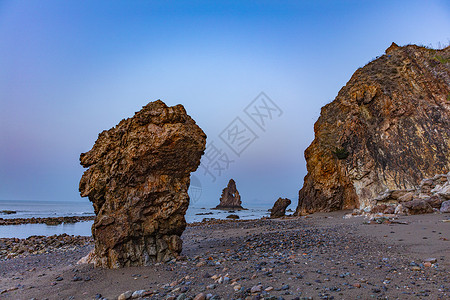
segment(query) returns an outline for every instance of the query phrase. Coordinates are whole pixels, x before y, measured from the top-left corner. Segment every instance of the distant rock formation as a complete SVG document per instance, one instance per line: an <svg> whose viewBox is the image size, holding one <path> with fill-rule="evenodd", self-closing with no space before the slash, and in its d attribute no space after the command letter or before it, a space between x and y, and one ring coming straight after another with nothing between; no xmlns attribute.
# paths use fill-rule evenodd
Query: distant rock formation
<svg viewBox="0 0 450 300"><path fill-rule="evenodd" d="M274 204L271 210L271 214L270 215L271 218L279 218L285 216L286 210L287 207L291 204L291 200L286 198L282 198L280 197Z"/></svg>
<svg viewBox="0 0 450 300"><path fill-rule="evenodd" d="M368 206L364 211L372 213L397 214L405 215L408 214L418 214L431 213L435 211L446 212L446 206L445 202L450 200L450 172L447 174L440 174L436 175L432 178L423 179L417 189L397 190L388 190L384 192L372 201L371 206Z"/></svg>
<svg viewBox="0 0 450 300"><path fill-rule="evenodd" d="M230 179L226 188L223 189L219 205L216 206L215 209L230 210L241 210L245 209L242 206L241 198L237 189L235 181L232 179Z"/></svg>
<svg viewBox="0 0 450 300"><path fill-rule="evenodd" d="M412 45L400 47L394 44L387 50L388 54L381 56L355 72L350 80L339 92L335 100L323 107L319 119L314 125L315 139L305 152L308 172L304 180L303 186L299 193L299 203L296 211L297 215L319 211L329 211L352 208L364 208L370 205L370 201L386 190L412 189L418 185L422 178L431 177L435 174L449 172L450 166L450 47L440 50L434 50Z"/></svg>
<svg viewBox="0 0 450 300"><path fill-rule="evenodd" d="M94 252L86 259L98 266L112 268L148 265L153 262L166 261L178 255L182 249L182 242L180 236L185 229L186 223L184 216L189 204L188 188L190 181L190 173L197 169L206 144L206 135L187 113L182 105L169 107L159 100L145 106L131 118L122 120L117 126L101 133L91 150L80 155L81 166L89 169L84 172L80 182L79 189L82 197L88 197L93 204L96 216L92 229L95 245Z"/></svg>

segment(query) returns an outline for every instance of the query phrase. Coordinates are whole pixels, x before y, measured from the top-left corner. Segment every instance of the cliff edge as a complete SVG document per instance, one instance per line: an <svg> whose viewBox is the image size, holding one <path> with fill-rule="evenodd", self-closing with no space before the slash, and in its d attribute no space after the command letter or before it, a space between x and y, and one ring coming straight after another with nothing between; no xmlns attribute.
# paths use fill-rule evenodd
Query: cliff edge
<svg viewBox="0 0 450 300"><path fill-rule="evenodd" d="M314 126L315 138L305 152L308 172L304 180L304 184L299 193L299 203L295 215L315 212L368 207L379 194L387 190L408 189L417 187L422 179L441 173L447 173L450 169L450 47L440 50L435 50L413 45L399 47L394 43L387 49L385 54L356 71L334 100L321 109L321 114Z"/></svg>

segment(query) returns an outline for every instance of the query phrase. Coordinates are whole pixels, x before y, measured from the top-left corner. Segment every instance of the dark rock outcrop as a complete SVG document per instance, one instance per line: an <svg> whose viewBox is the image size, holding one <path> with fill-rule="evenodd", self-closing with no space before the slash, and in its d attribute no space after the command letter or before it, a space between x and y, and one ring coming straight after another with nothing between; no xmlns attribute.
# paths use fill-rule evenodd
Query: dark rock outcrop
<svg viewBox="0 0 450 300"><path fill-rule="evenodd" d="M279 218L285 216L286 210L287 207L291 204L291 200L286 198L282 198L280 197L274 204L271 210L271 214L270 215L271 218Z"/></svg>
<svg viewBox="0 0 450 300"><path fill-rule="evenodd" d="M98 266L112 268L147 265L153 262L165 261L177 256L181 252L182 244L180 236L187 225L184 216L189 204L188 188L190 181L190 173L197 169L206 144L206 135L187 114L182 104L169 107L159 100L145 106L131 118L122 120L117 126L100 134L92 149L80 156L81 165L87 169L80 180L79 189L82 197L88 197L93 204L96 216L92 229L95 245L94 252L86 259Z"/></svg>
<svg viewBox="0 0 450 300"><path fill-rule="evenodd" d="M305 152L308 173L305 178L303 186L299 193L299 203L296 211L297 215L319 211L329 211L353 208L365 208L374 204L370 202L385 190L402 190L415 188L423 178L431 177L438 173L447 173L450 169L450 46L440 51L412 45L400 47L394 44L387 50L388 54L381 56L355 72L350 80L339 92L335 100L323 107L319 118L314 127L315 139Z"/></svg>
<svg viewBox="0 0 450 300"><path fill-rule="evenodd" d="M235 181L232 179L230 179L226 188L223 189L219 205L216 206L215 209L230 210L240 210L244 209L242 206L241 198L237 189Z"/></svg>

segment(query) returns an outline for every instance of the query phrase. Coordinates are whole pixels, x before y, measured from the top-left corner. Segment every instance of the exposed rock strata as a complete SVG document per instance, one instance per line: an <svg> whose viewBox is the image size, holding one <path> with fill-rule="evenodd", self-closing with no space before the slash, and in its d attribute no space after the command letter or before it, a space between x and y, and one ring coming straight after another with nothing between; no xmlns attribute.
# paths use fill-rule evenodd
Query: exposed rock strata
<svg viewBox="0 0 450 300"><path fill-rule="evenodd" d="M431 177L438 173L447 173L450 169L450 47L440 50L433 50L413 45L399 47L394 44L387 50L388 54L381 56L355 72L350 80L339 92L335 100L322 108L320 116L314 127L315 139L305 152L308 173L305 178L303 186L299 193L299 202L296 214L354 208L363 208L373 205L370 201L386 190L397 190L414 189L423 178Z"/></svg>
<svg viewBox="0 0 450 300"><path fill-rule="evenodd" d="M270 215L271 218L279 218L285 216L286 210L287 207L291 204L291 200L286 198L279 198L274 204L271 210L271 214Z"/></svg>
<svg viewBox="0 0 450 300"><path fill-rule="evenodd" d="M184 216L189 204L188 188L190 181L190 173L197 169L206 144L206 135L187 114L182 104L169 107L159 100L145 106L131 118L122 120L117 126L100 134L92 149L88 152L81 154L80 160L83 167L88 168L81 179L79 189L82 197L88 197L93 204L96 216L92 229L95 245L94 253L90 257L96 266L112 268L131 266L149 265L153 262L165 261L177 256L181 252L182 244L180 236L187 225Z"/></svg>
<svg viewBox="0 0 450 300"><path fill-rule="evenodd" d="M216 206L215 209L232 210L241 210L243 209L240 195L236 187L236 182L232 179L230 179L226 188L223 189L219 205Z"/></svg>

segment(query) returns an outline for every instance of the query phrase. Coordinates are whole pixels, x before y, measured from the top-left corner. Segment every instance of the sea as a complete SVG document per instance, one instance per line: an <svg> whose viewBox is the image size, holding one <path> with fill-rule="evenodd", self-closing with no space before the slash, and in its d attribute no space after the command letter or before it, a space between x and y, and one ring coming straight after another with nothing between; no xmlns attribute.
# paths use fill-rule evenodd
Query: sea
<svg viewBox="0 0 450 300"><path fill-rule="evenodd" d="M8 219L17 218L48 217L73 216L95 216L91 202L49 201L22 201L0 200L0 218ZM25 238L35 235L51 236L65 233L71 235L91 236L91 228L93 221L86 221L70 224L51 225L41 224L5 225L0 226L0 238ZM258 219L270 215L267 207L253 207L246 210L232 211L215 210L204 206L200 207L190 206L187 211L185 216L187 223L200 222L205 219L226 219L227 215L234 214L238 215L240 220ZM3 211L14 211L14 214L8 214Z"/></svg>

